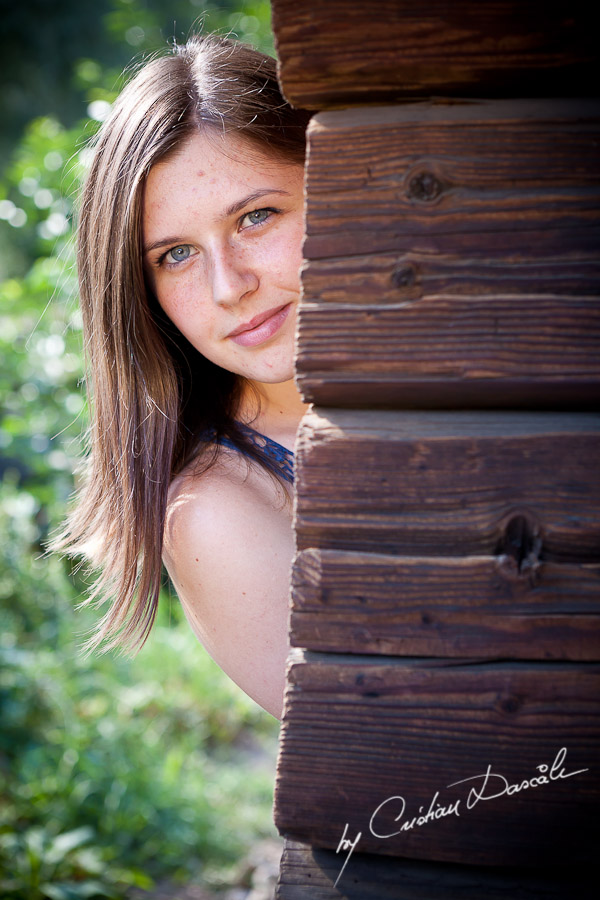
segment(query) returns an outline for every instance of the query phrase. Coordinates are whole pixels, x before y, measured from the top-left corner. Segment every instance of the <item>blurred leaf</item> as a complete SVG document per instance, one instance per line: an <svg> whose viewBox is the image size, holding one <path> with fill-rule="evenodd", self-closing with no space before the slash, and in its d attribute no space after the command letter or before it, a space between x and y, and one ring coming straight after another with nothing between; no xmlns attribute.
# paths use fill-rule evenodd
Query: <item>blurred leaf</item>
<svg viewBox="0 0 600 900"><path fill-rule="evenodd" d="M86 900L86 898L97 898L104 897L115 898L117 895L110 889L98 882L89 880L90 881L76 882L46 883L40 885L41 893L50 900Z"/></svg>
<svg viewBox="0 0 600 900"><path fill-rule="evenodd" d="M52 842L46 853L46 860L51 864L56 864L67 856L71 851L85 843L89 842L94 837L94 832L92 828L88 826L83 826L58 835Z"/></svg>

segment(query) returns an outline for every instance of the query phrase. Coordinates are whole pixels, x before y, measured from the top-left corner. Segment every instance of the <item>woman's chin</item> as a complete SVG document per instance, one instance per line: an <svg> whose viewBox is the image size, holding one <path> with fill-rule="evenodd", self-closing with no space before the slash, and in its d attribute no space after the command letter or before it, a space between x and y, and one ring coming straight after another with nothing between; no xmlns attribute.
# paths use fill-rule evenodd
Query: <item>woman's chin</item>
<svg viewBox="0 0 600 900"><path fill-rule="evenodd" d="M289 382L293 382L294 378L294 371L292 367L291 369L279 372L272 372L258 373L246 376L247 380L257 385L264 384L268 384L272 385L277 384L283 384Z"/></svg>
<svg viewBox="0 0 600 900"><path fill-rule="evenodd" d="M259 360L257 359L253 365L241 367L238 373L242 375L248 380L256 383L273 384L279 384L294 380L294 374L293 353L287 354L283 358L278 355L270 359L265 355L265 359Z"/></svg>

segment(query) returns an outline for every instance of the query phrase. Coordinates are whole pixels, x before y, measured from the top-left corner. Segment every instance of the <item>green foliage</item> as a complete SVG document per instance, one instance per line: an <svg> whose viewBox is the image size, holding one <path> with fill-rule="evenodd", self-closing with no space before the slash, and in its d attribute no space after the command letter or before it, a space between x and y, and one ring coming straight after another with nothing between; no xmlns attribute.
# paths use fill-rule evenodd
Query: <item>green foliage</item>
<svg viewBox="0 0 600 900"><path fill-rule="evenodd" d="M93 6L61 0L40 23L48 32L31 38L27 91L39 75L59 90L42 92L48 102L46 115L34 96L26 106L31 116L0 179L0 823L0 895L7 900L62 900L124 896L130 886L149 887L155 878L218 880L256 835L271 833L272 773L277 724L231 684L198 645L181 616L176 599L165 594L153 634L136 659L108 656L84 658L78 650L95 617L93 609L76 610L86 586L61 559L44 555L44 543L63 518L86 420L72 230L74 196L86 162L86 144L122 81L121 69L131 54L152 51L168 37L184 38L193 20L206 9L206 28L232 31L269 49L267 1L197 5L189 0L107 0ZM93 15L98 39L65 45L64 61L45 70L41 62L55 35L68 35L79 20ZM9 36L22 25L12 13L3 20ZM60 98L61 90L81 99L69 111ZM31 52L39 52L40 65L31 65Z"/></svg>
<svg viewBox="0 0 600 900"><path fill-rule="evenodd" d="M51 115L70 127L84 115L91 87L114 92L118 86L122 70L129 65L132 56L154 51L173 41L183 42L192 30L203 26L208 31L232 32L271 53L272 43L269 27L270 6L267 0L168 0L96 0L92 3L83 3L77 0L28 0L26 6L0 0L3 89L0 93L0 113L3 127L0 133L0 161L4 158L28 121L35 116Z"/></svg>
<svg viewBox="0 0 600 900"><path fill-rule="evenodd" d="M74 591L58 558L25 560L36 531L30 515L35 504L33 496L13 487L4 491L0 515L2 579L0 704L2 719L0 746L0 886L3 897L26 898L70 896L68 884L77 884L78 896L116 896L125 885L151 885L151 879L168 873L182 878L202 875L207 860L212 868L230 863L254 834L269 832L271 775L267 767L252 774L240 748L246 740L275 735L270 721L224 677L213 662L202 652L185 626L159 625L147 646L134 660L104 656L86 660L78 651L76 633L91 616L73 612Z"/></svg>

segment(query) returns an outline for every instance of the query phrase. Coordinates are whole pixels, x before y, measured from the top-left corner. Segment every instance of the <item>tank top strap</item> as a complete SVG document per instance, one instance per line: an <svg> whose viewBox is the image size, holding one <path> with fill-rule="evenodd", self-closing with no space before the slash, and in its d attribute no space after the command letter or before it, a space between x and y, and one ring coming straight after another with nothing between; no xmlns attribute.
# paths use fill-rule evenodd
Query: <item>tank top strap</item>
<svg viewBox="0 0 600 900"><path fill-rule="evenodd" d="M293 484L294 476L294 453L282 445L270 438L256 431L249 426L238 422L238 426L244 435L248 438L251 443L272 461L276 463L286 481ZM222 437L219 441L220 445L240 451L227 437Z"/></svg>

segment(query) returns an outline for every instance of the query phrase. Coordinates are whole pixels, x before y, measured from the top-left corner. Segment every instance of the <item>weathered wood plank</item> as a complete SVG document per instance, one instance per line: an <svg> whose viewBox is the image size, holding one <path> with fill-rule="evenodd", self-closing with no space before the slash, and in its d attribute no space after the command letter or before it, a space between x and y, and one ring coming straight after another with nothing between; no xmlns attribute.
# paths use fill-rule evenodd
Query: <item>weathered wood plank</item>
<svg viewBox="0 0 600 900"><path fill-rule="evenodd" d="M308 549L297 555L292 572L292 604L290 630L292 646L321 651L421 656L545 659L600 660L600 565L573 565L536 562L522 567L521 574L513 556L450 558L403 558L370 554Z"/></svg>
<svg viewBox="0 0 600 900"><path fill-rule="evenodd" d="M305 416L298 435L296 466L297 478L296 534L299 551L310 547L391 554L399 556L490 556L507 552L511 530L524 516L539 560L580 564L600 561L600 481L598 461L600 417L590 414L439 412L352 411L315 409ZM522 563L529 553L525 547Z"/></svg>
<svg viewBox="0 0 600 900"><path fill-rule="evenodd" d="M544 663L452 663L446 661L321 655L294 651L290 662L278 766L275 807L275 824L287 838L336 849L347 825L346 838L353 841L360 831L356 851L426 859L496 865L540 865L559 854L563 864L591 863L597 854L597 804L600 797L600 780L597 763L600 740L600 667L596 664Z"/></svg>
<svg viewBox="0 0 600 900"><path fill-rule="evenodd" d="M276 900L413 900L483 900L564 900L575 896L579 900L596 900L597 886L597 870L574 866L559 869L560 859L552 859L540 870L527 868L457 865L378 856L373 854L353 853L338 883L334 888L347 853L311 847L297 842L285 841Z"/></svg>
<svg viewBox="0 0 600 900"><path fill-rule="evenodd" d="M464 96L522 95L525 84L528 96L567 96L593 90L598 54L590 11L580 3L502 0L483 3L470 0L429 0L418 5L400 0L379 0L376 4L358 0L331 0L317 5L311 0L272 0L273 24L283 89L292 103L310 108L322 108L328 105L399 99L421 95Z"/></svg>
<svg viewBox="0 0 600 900"><path fill-rule="evenodd" d="M307 205L305 256L312 259L394 251L438 253L458 252L464 257L470 250L488 252L498 233L517 258L536 258L528 235L574 228L584 231L599 224L600 174L597 163L600 132L600 105L598 101L513 101L459 102L451 105L421 103L321 113L313 118L308 130Z"/></svg>
<svg viewBox="0 0 600 900"><path fill-rule="evenodd" d="M428 104L326 113L315 118L310 128L307 200L307 234L297 361L298 382L306 401L329 405L392 405L406 408L595 406L600 396L600 177L597 148L600 142L600 104L587 101L501 101L440 106Z"/></svg>
<svg viewBox="0 0 600 900"><path fill-rule="evenodd" d="M575 375L568 378L510 378L494 379L490 378L450 379L446 382L422 378L399 384L394 376L386 378L384 373L373 375L354 372L351 377L329 372L326 378L313 375L298 379L305 402L324 406L380 409L393 408L408 410L426 409L531 409L595 409L598 405L599 394L598 379L585 379Z"/></svg>
<svg viewBox="0 0 600 900"><path fill-rule="evenodd" d="M534 235L530 246L511 251L501 234L489 245L465 257L458 253L407 252L403 254L389 253L312 260L305 263L302 272L304 299L307 304L326 305L354 304L375 307L393 305L423 298L428 302L443 295L463 300L470 298L499 297L529 294L547 303L556 297L577 298L593 298L600 293L600 229L591 229L586 234L587 246L583 246L581 233L543 230ZM508 240L514 243L514 238L509 234Z"/></svg>
<svg viewBox="0 0 600 900"><path fill-rule="evenodd" d="M399 406L406 408L470 407L475 408L550 408L578 406L596 408L600 399L600 299L596 297L490 295L469 297L439 295L396 305L387 306L303 303L299 316L298 383L306 402L339 405Z"/></svg>

